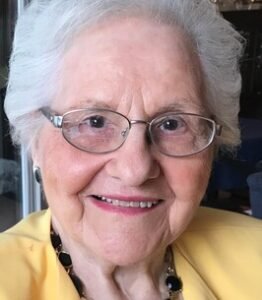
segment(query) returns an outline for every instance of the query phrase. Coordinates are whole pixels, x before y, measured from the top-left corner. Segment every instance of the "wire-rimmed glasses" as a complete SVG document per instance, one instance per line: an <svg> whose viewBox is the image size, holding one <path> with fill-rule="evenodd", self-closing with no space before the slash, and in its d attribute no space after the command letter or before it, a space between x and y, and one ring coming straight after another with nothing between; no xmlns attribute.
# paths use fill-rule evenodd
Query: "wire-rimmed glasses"
<svg viewBox="0 0 262 300"><path fill-rule="evenodd" d="M144 124L146 128L145 138L164 155L175 157L183 157L195 154L200 152L207 148L214 140L215 136L220 134L221 126L211 119L197 114L180 112L167 112L156 117L149 122L141 120L130 120L125 116L120 113L111 110L95 108L87 108L71 110L62 115L53 112L47 107L39 109L44 115L56 128L61 128L63 136L70 144L78 149L91 153L104 154L114 151L121 147L127 138L133 124Z"/></svg>

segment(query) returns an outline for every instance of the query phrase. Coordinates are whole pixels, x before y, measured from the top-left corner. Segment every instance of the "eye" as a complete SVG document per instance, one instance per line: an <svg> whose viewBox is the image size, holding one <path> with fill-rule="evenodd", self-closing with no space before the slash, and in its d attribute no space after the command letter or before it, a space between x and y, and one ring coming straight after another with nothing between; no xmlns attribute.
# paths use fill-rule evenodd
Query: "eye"
<svg viewBox="0 0 262 300"><path fill-rule="evenodd" d="M103 116L97 115L94 115L83 118L84 119L77 121L79 122L74 122L74 126L73 124L70 125L72 131L74 127L79 133L84 134L94 133L94 132L103 130L107 125L105 124L107 123L105 118Z"/></svg>
<svg viewBox="0 0 262 300"><path fill-rule="evenodd" d="M98 116L92 116L86 119L83 123L95 128L101 128L105 126L105 118L102 116L96 115ZM81 122L80 125L82 124Z"/></svg>
<svg viewBox="0 0 262 300"><path fill-rule="evenodd" d="M108 121L104 116L98 115L95 115L87 117L86 118L79 122L78 127L79 131L81 132L98 129L102 129L109 125L108 122Z"/></svg>
<svg viewBox="0 0 262 300"><path fill-rule="evenodd" d="M161 127L165 130L175 130L177 129L179 125L177 120L173 119L168 119L170 120L166 120L162 123Z"/></svg>
<svg viewBox="0 0 262 300"><path fill-rule="evenodd" d="M166 118L159 123L159 127L163 130L168 131L176 131L182 128L186 125L184 120L180 117L173 116L171 117Z"/></svg>

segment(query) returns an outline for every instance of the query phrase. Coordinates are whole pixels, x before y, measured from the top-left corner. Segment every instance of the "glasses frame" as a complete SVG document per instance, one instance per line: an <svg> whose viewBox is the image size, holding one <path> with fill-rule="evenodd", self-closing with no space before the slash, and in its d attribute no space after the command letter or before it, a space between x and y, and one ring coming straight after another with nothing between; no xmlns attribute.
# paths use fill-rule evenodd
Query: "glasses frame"
<svg viewBox="0 0 262 300"><path fill-rule="evenodd" d="M128 134L131 128L133 124L146 124L147 135L152 143L158 150L161 153L165 155L170 157L174 157L178 158L191 156L199 153L203 151L209 147L213 143L216 136L221 136L222 126L211 119L198 114L193 113L179 112L173 112L173 115L180 115L195 116L208 121L212 123L213 129L212 136L211 136L206 146L196 152L188 154L182 155L173 155L160 150L160 148L154 140L151 128L155 121L161 117L164 117L172 114L172 111L161 114L151 120L150 122L142 120L130 120L124 115L118 112L109 109L91 108L86 108L76 109L68 111L62 115L60 115L52 110L48 107L43 107L38 110L52 123L54 127L62 130L62 134L66 141L74 147L80 150L88 153L99 154L105 154L113 152L120 148L124 143L129 135L125 135L122 143L117 147L112 150L101 152L89 151L85 149L78 147L65 137L63 130L63 120L65 116L73 112L88 111L97 111L95 112L103 111L110 112L121 116L126 119L129 125Z"/></svg>

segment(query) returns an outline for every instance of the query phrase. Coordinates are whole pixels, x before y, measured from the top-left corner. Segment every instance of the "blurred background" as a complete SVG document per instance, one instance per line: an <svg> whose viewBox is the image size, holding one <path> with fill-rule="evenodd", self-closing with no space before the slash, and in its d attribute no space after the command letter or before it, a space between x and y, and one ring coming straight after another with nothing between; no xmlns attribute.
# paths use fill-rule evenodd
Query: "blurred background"
<svg viewBox="0 0 262 300"><path fill-rule="evenodd" d="M220 153L215 163L207 192L202 204L208 206L249 214L257 218L262 218L262 0L213 0L225 18L239 30L246 39L245 54L241 63L241 70L243 78L243 87L240 102L241 109L239 115L242 137L242 146L232 155ZM23 148L14 148L10 140L8 124L3 108L3 103L8 73L8 62L10 55L14 27L17 16L31 0L0 0L0 231L5 230L30 213L45 207L44 202L41 198L40 188L34 180L32 172L32 164Z"/></svg>
<svg viewBox="0 0 262 300"><path fill-rule="evenodd" d="M0 231L7 229L32 211L39 210L42 206L39 186L34 180L32 173L32 165L23 147L19 148L14 148L10 140L8 123L3 108L8 72L8 63L11 50L14 27L18 15L29 1L25 0L0 0Z"/></svg>

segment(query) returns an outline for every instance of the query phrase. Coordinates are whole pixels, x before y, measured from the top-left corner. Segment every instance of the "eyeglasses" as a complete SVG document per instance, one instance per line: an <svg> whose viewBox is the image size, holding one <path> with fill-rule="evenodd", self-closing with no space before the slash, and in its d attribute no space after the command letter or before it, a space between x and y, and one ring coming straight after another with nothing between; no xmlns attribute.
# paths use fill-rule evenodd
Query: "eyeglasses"
<svg viewBox="0 0 262 300"><path fill-rule="evenodd" d="M221 127L214 120L192 113L180 113L168 112L158 116L149 122L141 120L130 120L123 115L117 112L105 109L90 108L73 110L61 115L51 111L47 106L40 109L44 116L57 128L61 128L63 136L70 144L78 149L91 153L104 154L114 151L121 147L127 138L132 126L136 124L142 124L146 125L146 131L145 136L150 144L151 144L163 154L174 157L183 157L195 154L204 150L213 142L216 135L220 135Z"/></svg>

